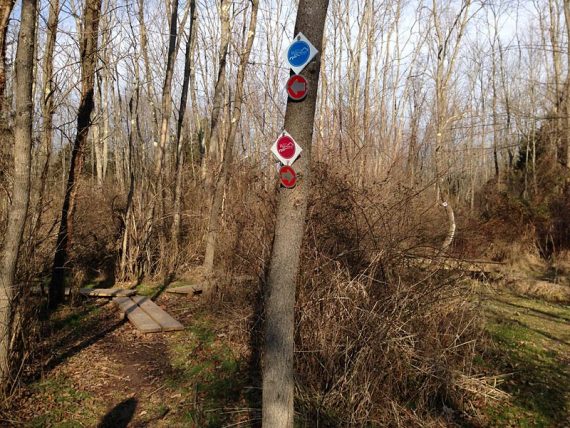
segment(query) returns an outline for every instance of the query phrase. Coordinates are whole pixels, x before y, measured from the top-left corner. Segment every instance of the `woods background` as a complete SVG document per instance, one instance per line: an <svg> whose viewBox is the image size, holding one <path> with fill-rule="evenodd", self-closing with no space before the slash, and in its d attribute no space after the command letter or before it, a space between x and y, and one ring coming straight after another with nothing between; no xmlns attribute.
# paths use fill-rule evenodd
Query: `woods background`
<svg viewBox="0 0 570 428"><path fill-rule="evenodd" d="M414 260L448 255L459 258L509 262L527 253L564 272L569 240L570 90L570 2L565 0L417 0L330 0L321 55L321 73L312 151L313 177L298 289L298 346L305 350L318 345L325 357L300 353L297 362L308 396L322 394L323 405L342 408L358 422L377 412L407 413L399 407L410 398L429 408L435 390L456 398L469 390L456 373L471 375L472 338L481 334L470 321L472 306L457 306L465 290L447 270L420 270ZM79 287L87 282L136 284L149 277L166 282L198 270L205 290L228 302L247 292L220 277L249 274L262 280L246 293L260 292L271 252L278 178L270 147L283 129L289 71L283 54L292 37L297 2L234 0L100 1L38 0L32 60L23 66L33 72L33 106L29 202L15 279L10 285L10 344L29 342L23 322L41 312L40 305L29 305L34 288L49 289L49 304L55 308L63 299L64 286ZM17 82L14 78L22 4L7 0L0 2L0 32L4 55L0 70L0 237L7 233L17 179L14 130L17 123ZM371 405L375 385L361 369L375 365L389 372L383 386L394 407ZM394 368L390 355L422 363L416 374ZM358 362L340 376L336 371L344 357ZM348 393L370 383L369 398ZM16 345L11 350L25 360L34 354ZM354 327L350 342L340 333L342 324ZM429 353L452 356L444 368ZM347 298L345 311L329 304ZM454 318L444 329L440 320ZM407 338L412 331L418 342Z"/></svg>

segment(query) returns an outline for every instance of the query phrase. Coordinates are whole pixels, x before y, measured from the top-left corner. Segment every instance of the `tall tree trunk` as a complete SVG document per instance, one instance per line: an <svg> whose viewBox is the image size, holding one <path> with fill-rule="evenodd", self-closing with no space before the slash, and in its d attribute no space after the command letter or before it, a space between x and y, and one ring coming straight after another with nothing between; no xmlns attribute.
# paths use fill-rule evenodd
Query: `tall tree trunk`
<svg viewBox="0 0 570 428"><path fill-rule="evenodd" d="M140 89L138 80L137 78L134 93L128 103L128 108L130 123L128 127L128 154L129 188L127 197L121 241L121 255L119 269L119 279L125 282L130 275L127 272L127 263L129 260L129 240L131 223L133 199L135 189L134 158L134 145L133 141L136 127L137 127L135 116L137 115Z"/></svg>
<svg viewBox="0 0 570 428"><path fill-rule="evenodd" d="M570 168L570 49L568 49L567 56L567 65L568 73L566 81L566 121L565 132L566 142L565 146L566 150L566 155L565 164L567 168ZM567 38L570 41L570 0L564 0L564 12L566 24Z"/></svg>
<svg viewBox="0 0 570 428"><path fill-rule="evenodd" d="M172 108L172 83L174 71L174 65L176 57L176 47L178 24L178 0L173 0L171 17L170 22L170 33L165 76L162 93L160 139L158 151L155 160L155 166L154 175L158 182L159 191L161 191L162 177L162 170L164 162L167 141L169 134L169 124ZM159 193L159 198L162 197Z"/></svg>
<svg viewBox="0 0 570 428"><path fill-rule="evenodd" d="M455 217L448 192L448 186L444 184L444 177L449 173L443 170L441 163L442 153L449 149L448 134L450 118L448 112L448 88L453 72L456 60L460 50L460 44L466 28L469 17L469 10L472 0L462 0L461 6L452 24L447 28L443 28L441 16L444 12L438 11L436 0L432 0L432 22L437 42L437 58L435 78L435 90L436 94L435 107L435 152L434 156L436 183L436 201L445 209L448 219L448 231L442 245L442 250L446 251L454 239L456 228Z"/></svg>
<svg viewBox="0 0 570 428"><path fill-rule="evenodd" d="M420 124L422 109L425 99L425 93L422 94L421 88L416 87L417 85L414 81L411 85L411 103L410 132L407 163L407 169L409 176L411 187L415 186L419 180L417 176L418 172L419 150L419 144Z"/></svg>
<svg viewBox="0 0 570 428"><path fill-rule="evenodd" d="M109 139L111 138L110 117L111 116L109 98L112 93L111 78L111 61L109 49L109 42L112 37L108 14L104 14L101 18L100 26L101 36L101 52L99 55L104 66L97 72L97 97L96 102L98 106L98 119L96 124L94 124L93 143L95 158L95 165L97 184L102 189L106 178L108 163ZM109 0L106 0L103 5L103 10L109 10ZM116 170L121 170L120 165L116 162Z"/></svg>
<svg viewBox="0 0 570 428"><path fill-rule="evenodd" d="M0 0L0 56L1 54L0 63L0 112L3 112L6 80L6 40L10 15L15 4L15 0Z"/></svg>
<svg viewBox="0 0 570 428"><path fill-rule="evenodd" d="M49 166L52 150L53 128L54 97L53 62L57 33L59 10L59 0L51 0L47 27L46 48L42 65L43 86L41 102L42 116L41 147L42 167L40 179L40 184L37 209L37 218L35 228L37 229L41 226L44 198L47 185Z"/></svg>
<svg viewBox="0 0 570 428"><path fill-rule="evenodd" d="M174 261L172 268L176 268L179 245L180 224L181 218L180 212L181 206L182 177L184 161L184 147L182 143L183 136L182 135L184 119L185 118L191 74L194 67L194 48L195 44L194 40L195 32L194 27L196 24L196 0L190 0L190 12L191 16L190 27L187 40L185 54L184 75L177 126L176 141L176 168L175 172L176 176L172 228L171 227L172 257ZM195 93L193 93L192 97L195 97Z"/></svg>
<svg viewBox="0 0 570 428"><path fill-rule="evenodd" d="M509 84L506 71L504 56L504 49L499 38L498 43L500 63L501 81L504 91L504 100L506 119L506 128L505 128L507 151L509 160L508 161L508 170L507 172L509 176L512 171L513 167L514 155L513 150L510 146L511 132L511 125L512 119L511 104L509 90Z"/></svg>
<svg viewBox="0 0 570 428"><path fill-rule="evenodd" d="M492 107L493 129L493 156L496 185L497 189L501 190L501 183L499 159L498 149L499 145L499 119L497 102L498 97L496 65L495 46L493 42L492 49Z"/></svg>
<svg viewBox="0 0 570 428"><path fill-rule="evenodd" d="M150 103L152 107L151 112L152 110L153 121L155 125L155 129L158 129L158 121L159 113L157 105L156 106L157 99L154 88L154 82L148 51L148 39L144 15L144 0L138 0L138 15L140 27L140 36L141 52L142 52L145 69L145 76L147 80L144 86L147 90Z"/></svg>
<svg viewBox="0 0 570 428"><path fill-rule="evenodd" d="M301 247L304 232L311 177L311 149L320 67L320 55L317 60L310 64L302 73L308 79L309 91L306 101L299 103L288 102L285 119L285 128L296 140L303 149L303 156L295 163L295 168L300 176L299 184L292 190L281 188L278 196L275 233L267 281L265 310L266 320L263 359L263 397L262 401L263 419L263 426L272 428L293 427L294 417L294 320L296 282L299 270ZM324 28L329 0L300 0L294 34L301 32L321 51Z"/></svg>
<svg viewBox="0 0 570 428"><path fill-rule="evenodd" d="M14 93L16 114L15 119L13 155L14 155L14 166L12 199L8 214L8 220L0 262L0 389L8 388L10 381L10 347L12 335L12 316L14 312L12 305L15 294L15 278L19 253L29 206L31 163L33 102L32 96L36 17L37 9L37 0L23 0L21 11L21 20L16 57Z"/></svg>
<svg viewBox="0 0 570 428"><path fill-rule="evenodd" d="M52 272L52 277L49 288L49 307L54 310L64 299L64 288L65 268L69 254L69 246L72 241L73 231L73 223L79 180L84 161L84 147L87 141L91 122L91 115L94 108L94 94L95 72L97 61L98 30L101 7L101 0L86 0L84 7L84 20L81 41L81 99L77 117L77 131L72 150L70 167L62 210L60 227L57 240Z"/></svg>
<svg viewBox="0 0 570 428"><path fill-rule="evenodd" d="M556 118L556 125L557 129L553 136L553 155L558 161L558 150L560 139L559 134L562 130L561 107L561 72L562 68L561 57L561 47L559 42L560 32L560 8L558 0L549 0L549 22L550 20L549 30L553 70L554 90L554 115Z"/></svg>
<svg viewBox="0 0 570 428"><path fill-rule="evenodd" d="M189 81L190 89L192 92L191 107L193 120L191 121L192 127L191 140L191 144L195 141L198 152L198 164L202 165L205 153L204 142L204 128L203 123L206 119L200 117L200 114L198 106L198 101L196 83L196 62L193 56L193 65L190 70ZM192 25L193 34L190 35L193 44L192 49L193 53L196 50L197 38L198 21L196 17L196 22ZM191 160L192 164L192 170L193 176L195 179L195 170L194 145L190 151L192 158Z"/></svg>
<svg viewBox="0 0 570 428"><path fill-rule="evenodd" d="M223 197L225 190L229 169L231 165L234 145L238 125L240 121L243 101L244 82L246 70L254 39L256 29L259 0L251 0L252 4L252 9L246 43L244 49L241 53L233 105L233 110L228 140L225 142L225 146L221 172L217 178L214 189L214 194L210 214L207 236L205 257L203 266L206 273L211 273L213 270L217 238L219 234L219 227L221 218Z"/></svg>
<svg viewBox="0 0 570 428"><path fill-rule="evenodd" d="M361 167L360 176L362 180L361 185L367 173L367 164L372 148L370 129L370 95L371 89L372 63L374 59L373 52L373 48L376 43L374 11L375 6L374 1L366 0L364 6L364 15L367 34L366 41L366 63L364 83L364 95L362 120L363 132L363 153L361 153Z"/></svg>
<svg viewBox="0 0 570 428"><path fill-rule="evenodd" d="M140 179L135 176L135 156L136 152L134 142L135 135L139 135L139 141L143 140L140 134L139 111L140 83L139 56L136 52L134 66L134 84L133 93L128 103L128 116L130 125L127 126L128 150L129 192L128 190L121 241L121 255L119 269L119 280L122 281L132 278L134 272L133 259L132 255L133 251L130 244L131 224L136 231L136 225L133 219L133 202L135 187Z"/></svg>
<svg viewBox="0 0 570 428"><path fill-rule="evenodd" d="M218 57L218 75L215 85L210 123L206 131L205 144L208 155L214 166L219 157L220 143L220 117L223 110L223 104L224 92L226 84L226 67L229 44L231 36L230 21L230 9L232 2L228 0L220 0L220 20L221 32L220 45ZM207 169L203 169L204 176ZM205 164L202 168L207 168Z"/></svg>
<svg viewBox="0 0 570 428"><path fill-rule="evenodd" d="M178 8L179 4L178 0L172 2L172 9L170 19L170 33L165 76L162 93L161 112L160 137L158 149L155 155L154 175L153 178L157 182L155 196L151 204L149 224L155 223L155 218L158 218L158 237L160 248L160 261L164 260L166 256L166 240L164 226L164 206L165 202L163 188L163 173L165 161L167 142L169 138L169 126L172 109L172 84L176 54L178 27Z"/></svg>

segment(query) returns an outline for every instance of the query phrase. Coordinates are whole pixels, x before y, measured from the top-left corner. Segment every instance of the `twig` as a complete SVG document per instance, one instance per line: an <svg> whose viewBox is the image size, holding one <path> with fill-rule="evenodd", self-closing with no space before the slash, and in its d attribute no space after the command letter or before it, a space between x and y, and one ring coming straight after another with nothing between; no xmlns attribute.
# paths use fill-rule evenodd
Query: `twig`
<svg viewBox="0 0 570 428"><path fill-rule="evenodd" d="M157 388L153 391L147 396L149 398L156 393L161 390L165 388L166 386L164 383L163 385Z"/></svg>

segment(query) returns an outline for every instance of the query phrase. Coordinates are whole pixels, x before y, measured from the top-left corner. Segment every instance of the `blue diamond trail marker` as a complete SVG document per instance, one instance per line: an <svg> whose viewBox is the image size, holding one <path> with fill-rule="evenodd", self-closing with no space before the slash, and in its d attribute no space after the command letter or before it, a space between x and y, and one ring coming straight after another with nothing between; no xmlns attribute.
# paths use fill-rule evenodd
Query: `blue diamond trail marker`
<svg viewBox="0 0 570 428"><path fill-rule="evenodd" d="M302 33L298 33L294 40L287 50L287 62L295 74L299 74L316 55L318 51Z"/></svg>

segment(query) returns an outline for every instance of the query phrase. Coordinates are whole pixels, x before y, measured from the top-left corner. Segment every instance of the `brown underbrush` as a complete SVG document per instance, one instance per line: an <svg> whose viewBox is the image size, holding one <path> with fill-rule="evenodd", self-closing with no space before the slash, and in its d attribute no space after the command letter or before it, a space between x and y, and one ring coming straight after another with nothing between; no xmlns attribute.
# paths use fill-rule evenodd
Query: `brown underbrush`
<svg viewBox="0 0 570 428"><path fill-rule="evenodd" d="M299 280L297 286L296 339L297 407L305 426L364 426L370 423L387 426L438 426L477 416L472 403L484 395L493 395L494 389L479 377L472 363L481 343L482 327L476 300L461 272L452 270L437 261L447 228L446 214L434 201L433 186L418 189L400 185L403 180L394 178L364 186L355 185L348 172L333 172L325 165L316 163L314 173L314 185L309 207ZM242 346L250 348L252 372L259 371L259 362L263 282L270 255L275 208L273 187L266 185L256 168L241 164L240 171L231 180L225 199L217 263L219 267L218 297L221 304L237 311L249 320L250 337L244 336ZM111 194L95 192L80 200L72 264L76 270L112 281L120 249L122 199ZM203 191L190 186L183 205L182 240L178 274L182 276L199 264L206 216ZM259 278L259 284L234 280L239 276Z"/></svg>
<svg viewBox="0 0 570 428"><path fill-rule="evenodd" d="M450 270L437 261L447 226L445 213L435 203L431 188L417 189L406 188L390 180L363 187L353 185L348 174L334 173L324 165L316 164L302 256L301 271L297 286L296 339L297 407L305 426L440 426L478 417L472 403L484 396L495 395L497 391L478 375L472 361L482 344L483 331L477 299L461 272ZM250 192L241 199L239 191L231 197L225 217L226 225L222 257L234 271L234 275L248 273L263 280L270 250L273 202L265 193ZM260 309L249 291L228 280L225 286L220 284L222 299L239 304L241 295L252 310ZM232 205L235 198L242 200L242 204ZM256 334L260 332L259 325L254 321ZM259 347L259 340L250 343Z"/></svg>
<svg viewBox="0 0 570 428"><path fill-rule="evenodd" d="M446 269L434 259L419 266L415 257L429 258L437 255L447 227L444 214L433 202L433 196L428 189L407 189L388 180L360 190L345 177L333 176L318 167L319 183L329 183L315 188L315 196L309 219L302 274L298 285L297 334L297 366L299 399L306 407L305 417L327 426L363 426L370 423L394 426L419 426L445 424L459 418L474 416L470 402L477 397L466 378L488 392L485 382L479 381L472 363L482 336L482 326L475 298L460 272Z"/></svg>

